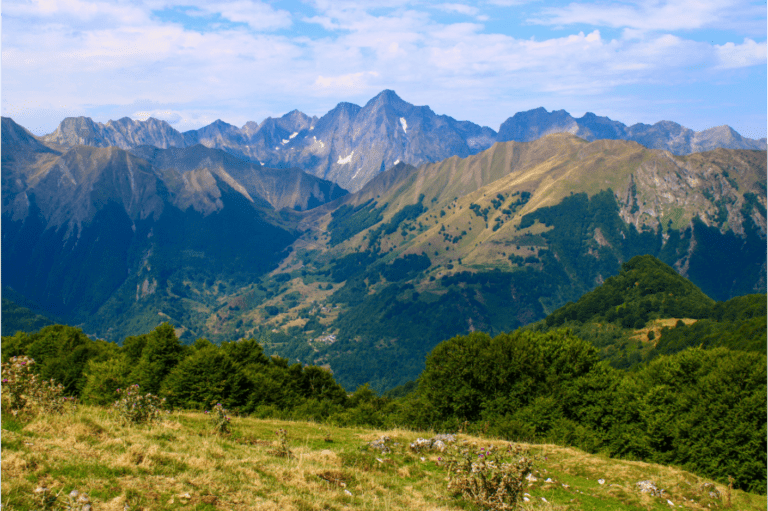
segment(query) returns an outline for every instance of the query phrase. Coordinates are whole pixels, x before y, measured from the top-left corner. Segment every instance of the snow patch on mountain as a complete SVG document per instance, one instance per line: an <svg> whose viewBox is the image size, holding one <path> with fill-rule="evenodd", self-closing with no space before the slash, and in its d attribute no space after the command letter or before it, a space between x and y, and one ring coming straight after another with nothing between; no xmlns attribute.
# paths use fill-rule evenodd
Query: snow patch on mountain
<svg viewBox="0 0 768 511"><path fill-rule="evenodd" d="M406 120L402 117L400 118L400 122L402 126L404 132L407 133L407 124Z"/></svg>
<svg viewBox="0 0 768 511"><path fill-rule="evenodd" d="M296 132L292 133L289 137L289 139L291 139L295 138L298 134L298 132Z"/></svg>
<svg viewBox="0 0 768 511"><path fill-rule="evenodd" d="M340 156L337 162L337 164L347 164L351 162L352 157L354 153L354 151L352 151L347 157L343 158Z"/></svg>

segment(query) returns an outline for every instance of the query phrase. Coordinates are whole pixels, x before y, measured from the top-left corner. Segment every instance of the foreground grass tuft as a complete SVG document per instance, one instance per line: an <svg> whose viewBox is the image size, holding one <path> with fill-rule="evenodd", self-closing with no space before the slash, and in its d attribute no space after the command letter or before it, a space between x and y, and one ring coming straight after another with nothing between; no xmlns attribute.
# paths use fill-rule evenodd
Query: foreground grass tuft
<svg viewBox="0 0 768 511"><path fill-rule="evenodd" d="M154 422L136 425L120 421L106 409L80 405L73 413L61 415L39 415L25 422L4 414L2 418L2 501L4 510L53 509L82 509L123 511L192 509L197 510L446 510L481 509L448 489L450 474L439 450L409 448L419 437L432 437L434 433L398 429L386 431L334 427L312 423L232 417L227 434L213 434L210 415L198 412L174 412ZM638 462L614 460L555 445L514 445L529 450L536 460L523 488L522 510L597 509L725 509L728 488L678 469ZM733 490L730 494L732 510L766 509L764 497ZM478 451L507 445L496 440L457 435L458 442L470 442ZM657 491L643 493L638 483L649 480ZM384 449L372 447L385 436L389 438Z"/></svg>

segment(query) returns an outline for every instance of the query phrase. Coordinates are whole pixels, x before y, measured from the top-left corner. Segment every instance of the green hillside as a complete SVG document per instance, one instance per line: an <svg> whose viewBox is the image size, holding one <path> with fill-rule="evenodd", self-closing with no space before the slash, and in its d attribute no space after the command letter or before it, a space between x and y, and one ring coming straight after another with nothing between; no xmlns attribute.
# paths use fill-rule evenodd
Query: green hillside
<svg viewBox="0 0 768 511"><path fill-rule="evenodd" d="M574 301L620 271L622 264L637 255L651 254L693 281L705 294L718 301L761 291L765 285L764 182L765 162L758 151L717 151L673 158L630 142L616 141L587 142L562 133L530 143L503 143L468 158L453 158L416 168L400 164L375 178L359 192L301 215L300 228L305 231L278 269L255 284L231 288L217 313L207 318L205 329L216 340L240 336L258 336L266 351L306 363L329 365L345 387L352 388L367 382L380 392L414 379L423 368L424 356L442 339L479 330L498 334L538 321L570 301Z"/></svg>
<svg viewBox="0 0 768 511"><path fill-rule="evenodd" d="M214 435L209 414L198 411L176 411L153 424L134 426L124 424L101 407L79 406L75 412L59 416L39 416L27 422L14 421L4 414L2 428L3 466L2 497L4 509L65 509L73 489L87 496L93 509L211 510L224 509L235 511L366 510L384 511L473 510L482 508L448 488L449 469L443 461L447 455L438 451L413 452L408 446L419 438L433 438L434 431L335 426L308 421L289 421L232 416L230 423L231 435ZM677 468L642 462L617 460L562 446L516 443L514 447L527 450L534 458L533 481L526 481L517 509L548 511L557 510L669 510L668 500L686 510L704 510L728 507L746 511L765 509L765 496L740 490ZM471 445L476 451L508 445L498 439L459 433L457 443ZM387 436L393 449L384 455L369 444ZM286 446L292 456L277 456L281 445L275 431L286 430ZM656 493L641 492L656 487ZM639 484L650 480L652 487Z"/></svg>
<svg viewBox="0 0 768 511"><path fill-rule="evenodd" d="M14 288L39 301L49 296L68 296L57 310L66 321L113 342L150 331L163 322L170 322L185 345L205 336L215 344L239 338L258 338L268 355L276 354L292 361L329 367L343 387L351 390L367 382L380 393L418 378L426 356L441 340L477 331L499 334L536 322L621 272L621 265L636 255L651 254L691 281L708 297L720 301L764 291L766 279L765 234L765 152L742 150L719 150L677 157L622 140L590 142L560 133L529 143L503 142L468 158L455 157L416 168L401 164L379 174L359 191L308 211L275 210L253 204L228 182L211 178L202 211L166 205L160 219L133 220L106 207L95 225L83 225L79 244L62 229L53 234L31 220L24 225L4 216L3 262L29 269L14 274ZM635 329L661 332L662 319L620 308L621 317ZM637 344L626 346L625 364L636 363ZM115 162L109 175L122 176L126 162ZM182 181L169 179L171 196L183 189ZM42 252L23 241L42 236ZM59 189L52 185L45 188L53 197ZM66 240L72 250L59 247Z"/></svg>
<svg viewBox="0 0 768 511"><path fill-rule="evenodd" d="M4 335L11 335L19 331L26 332L33 332L53 323L49 318L35 312L29 308L20 305L4 297L2 299L2 325L0 329Z"/></svg>
<svg viewBox="0 0 768 511"><path fill-rule="evenodd" d="M583 295L576 303L570 302L541 321L527 327L535 331L549 331L566 326L581 338L588 340L602 351L600 355L616 367L629 367L642 361L652 359L660 355L676 353L690 347L702 347L711 348L721 346L743 351L766 352L766 295L751 295L734 298L725 302L714 302L689 281L680 276L670 267L650 256L638 256L623 264L621 272L594 290Z"/></svg>
<svg viewBox="0 0 768 511"><path fill-rule="evenodd" d="M280 270L285 281L263 305L241 316L268 327L261 331L269 350L304 362L329 363L345 386L353 387L369 380L380 391L414 378L422 370L421 360L440 339L477 330L495 333L508 331L536 321L570 301L574 301L620 271L622 263L639 254L651 254L668 264L694 272L722 275L746 294L759 284L764 243L756 227L745 220L750 235L730 252L729 270L715 272L705 254L715 250L706 241L728 246L728 237L696 220L683 230L640 230L622 220L622 208L610 190L590 195L580 193L567 196L560 203L517 216L518 225L485 228L485 215L489 216L488 226L500 225L494 219L527 207L533 196L525 192L494 195L488 206L472 201L466 209L458 201L438 210L424 196L392 217L363 228L381 215L381 202L369 202L345 216L337 215L330 224L336 229L357 227L365 236L354 251L343 252L344 242L327 251L297 249L290 264ZM640 329L656 316L620 308L625 325ZM441 213L469 215L467 223L457 227L444 224ZM408 248L431 230L437 230L439 241L418 244L419 250ZM679 300L666 299L667 312L672 313ZM711 289L723 286L709 279L704 286ZM312 342L335 335L335 343ZM473 234L478 228L488 232L487 238ZM695 299L711 302L701 290ZM492 256L494 260L479 264L478 259ZM281 336L271 335L274 329L283 330ZM699 318L692 312L680 317ZM743 277L734 279L734 272L741 272Z"/></svg>
<svg viewBox="0 0 768 511"><path fill-rule="evenodd" d="M42 377L62 383L65 392L89 404L106 405L118 399L121 390L137 383L143 391L162 396L172 408L202 410L217 402L241 415L315 421L343 426L400 427L489 435L503 440L559 444L613 457L673 465L726 484L732 476L738 488L766 493L766 411L765 294L714 302L669 267L651 256L637 256L622 265L622 271L576 302L564 306L532 326L492 335L478 331L445 339L426 354L424 368L414 381L381 397L366 384L349 394L327 366L307 365L273 355L256 339L226 342L218 346L203 338L190 345L181 344L171 324L164 324L149 333L125 338L121 345L88 339L79 329L55 324L34 333L2 337L4 363L22 354L35 358L34 370ZM638 339L637 324L651 325L672 320L674 328L661 328L657 339ZM343 341L326 340L327 346Z"/></svg>

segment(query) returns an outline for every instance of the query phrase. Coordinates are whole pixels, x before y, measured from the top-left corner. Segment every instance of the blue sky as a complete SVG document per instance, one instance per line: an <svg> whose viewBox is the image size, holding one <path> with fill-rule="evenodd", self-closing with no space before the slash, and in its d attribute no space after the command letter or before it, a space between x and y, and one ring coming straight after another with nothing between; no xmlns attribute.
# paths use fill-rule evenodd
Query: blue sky
<svg viewBox="0 0 768 511"><path fill-rule="evenodd" d="M629 124L673 120L698 131L726 123L751 139L767 136L766 3L747 0L711 0L561 1L491 0L475 2L334 0L210 1L196 0L2 0L2 112L37 134L50 133L64 117L84 115L101 122L126 116L144 120L149 115L169 121L180 131L197 128L219 119L238 126L298 109L311 115L321 116L342 100L362 105L383 89L394 89L406 102L430 106L435 112L495 128L514 113L542 106L580 116L589 111Z"/></svg>

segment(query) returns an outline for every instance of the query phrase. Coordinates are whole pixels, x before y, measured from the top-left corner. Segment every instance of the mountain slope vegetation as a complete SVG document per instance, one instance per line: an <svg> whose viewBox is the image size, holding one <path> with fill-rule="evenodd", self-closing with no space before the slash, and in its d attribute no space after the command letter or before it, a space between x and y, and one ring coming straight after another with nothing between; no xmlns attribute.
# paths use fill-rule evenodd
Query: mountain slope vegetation
<svg viewBox="0 0 768 511"><path fill-rule="evenodd" d="M622 263L639 254L652 254L694 281L706 294L720 301L762 290L765 282L764 221L760 207L763 162L759 153L719 151L679 158L648 150L632 143L612 141L588 143L571 136L554 135L530 144L503 143L466 160L456 158L418 168L397 166L339 202L307 212L300 225L308 230L294 245L294 251L278 270L285 281L263 305L244 315L256 324L267 323L265 337L278 326L284 331L268 348L302 362L329 363L342 383L353 387L369 380L379 391L408 381L421 371L423 357L439 339L476 330L499 333L539 320L568 301L574 301L619 271ZM391 173L386 188L379 182Z"/></svg>
<svg viewBox="0 0 768 511"><path fill-rule="evenodd" d="M688 277L706 294L719 301L761 291L765 285L765 152L721 149L679 157L618 139L587 142L571 135L554 134L530 143L504 142L466 158L453 157L417 168L401 162L370 180L359 192L345 195L329 183L297 189L291 169L269 170L200 144L186 149L138 147L131 153L114 148L43 146L31 164L20 160L3 165L3 270L13 280L5 283L38 305L93 334L115 342L170 320L186 344L204 336L216 343L242 337L259 337L268 352L306 363L329 366L346 389L368 382L380 392L413 380L422 370L425 355L442 339L479 330L495 334L535 322L602 283L635 255L652 254ZM8 154L30 154L24 147L40 142L18 129L13 137L29 141ZM312 205L317 192L328 202L306 211L294 211Z"/></svg>
<svg viewBox="0 0 768 511"><path fill-rule="evenodd" d="M2 299L2 331L4 335L9 335L18 331L27 332L32 332L54 323L50 319L4 297Z"/></svg>
<svg viewBox="0 0 768 511"><path fill-rule="evenodd" d="M94 508L145 508L169 510L181 507L222 508L231 510L378 509L409 511L435 509L450 511L475 508L471 502L450 493L445 480L448 474L439 451L415 453L406 447L420 438L430 438L434 432L362 427L347 427L304 421L232 417L230 436L212 435L210 415L199 411L177 411L155 424L137 427L122 424L99 407L81 406L73 415L37 417L28 422L18 422L3 414L3 467L2 498L5 507L16 509L36 509L42 500L37 488L45 487L57 505L65 504L72 489L86 495ZM566 510L669 509L668 499L684 509L699 510L726 506L751 511L765 508L765 496L746 492L678 468L633 461L614 460L570 447L518 443L514 446L529 450L536 460L532 474L537 480L526 485L523 510ZM459 433L455 438L478 449L505 446L497 439ZM385 456L368 444L387 436L397 447ZM286 446L292 457L274 455L281 445L274 432L286 430ZM662 494L642 493L642 481L651 481Z"/></svg>
<svg viewBox="0 0 768 511"><path fill-rule="evenodd" d="M407 390L380 397L366 384L349 395L327 368L290 362L285 358L270 355L256 338L215 345L203 338L185 347L167 322L147 334L128 337L120 345L91 340L76 328L53 324L31 334L3 336L3 362L22 355L34 357L38 375L63 383L67 393L88 403L106 405L119 398L119 390L138 383L142 391L161 395L174 408L204 410L218 402L242 415L313 420L341 425L398 426L447 432L470 432L512 441L532 441L572 446L613 457L674 465L724 483L732 476L739 488L765 494L766 418L765 295L716 303L661 262L649 256L637 256L623 265L622 272L579 300L556 311L539 324L495 335L479 332L455 336L436 345L426 356L424 370ZM663 317L668 313L705 317L711 327L726 326L737 332L752 329L751 322L762 322L762 342L685 343L686 336L671 336L676 345L638 361L630 371L611 366L592 331L577 328L610 315L612 311L648 304L649 315ZM663 330L661 342L671 333Z"/></svg>

